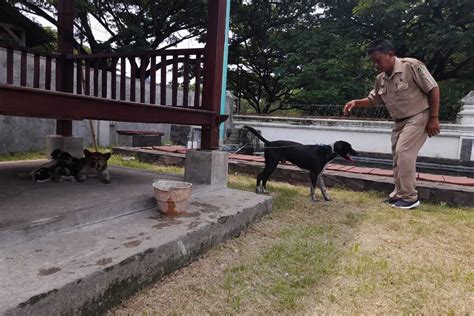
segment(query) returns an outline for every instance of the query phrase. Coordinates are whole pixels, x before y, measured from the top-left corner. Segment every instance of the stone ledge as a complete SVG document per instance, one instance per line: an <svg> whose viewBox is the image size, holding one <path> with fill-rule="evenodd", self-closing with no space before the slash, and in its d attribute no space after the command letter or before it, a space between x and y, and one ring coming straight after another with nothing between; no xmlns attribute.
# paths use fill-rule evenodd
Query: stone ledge
<svg viewBox="0 0 474 316"><path fill-rule="evenodd" d="M239 236L241 231L272 210L272 197L229 189L216 189L210 187L193 195L188 215L170 218L159 216L156 208L146 210L100 223L50 235L27 242L3 248L8 257L2 264L0 275L3 286L0 290L0 315L50 315L63 314L100 315L144 286L157 281L162 277L188 264L205 252L222 241Z"/></svg>

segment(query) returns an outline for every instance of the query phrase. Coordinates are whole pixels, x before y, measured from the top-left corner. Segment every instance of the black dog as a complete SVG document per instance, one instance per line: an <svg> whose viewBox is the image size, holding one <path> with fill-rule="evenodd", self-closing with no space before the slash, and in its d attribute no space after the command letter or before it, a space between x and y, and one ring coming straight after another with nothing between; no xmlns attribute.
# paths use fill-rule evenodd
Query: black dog
<svg viewBox="0 0 474 316"><path fill-rule="evenodd" d="M265 156L265 166L263 171L257 176L256 193L267 193L266 188L266 184L269 178L277 166L279 162L288 161L302 169L310 171L311 189L310 193L313 201L317 201L315 187L319 187L323 196L326 201L330 200L325 187L322 176L325 166L327 163L338 156L340 156L347 160L351 160L351 156L356 156L357 152L352 148L350 144L344 141L337 141L331 145L304 145L296 142L283 140L269 141L262 137L259 132L253 128L248 126L243 126L265 143L264 158Z"/></svg>

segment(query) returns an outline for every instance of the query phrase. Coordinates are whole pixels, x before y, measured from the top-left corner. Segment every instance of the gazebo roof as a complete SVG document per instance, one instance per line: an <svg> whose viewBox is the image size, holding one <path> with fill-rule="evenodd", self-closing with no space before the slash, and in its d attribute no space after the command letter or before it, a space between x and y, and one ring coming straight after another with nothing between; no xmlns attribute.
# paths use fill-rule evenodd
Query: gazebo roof
<svg viewBox="0 0 474 316"><path fill-rule="evenodd" d="M34 22L25 16L16 9L9 4L4 1L0 1L0 21L6 23L17 26L24 29L26 34L26 46L31 47L43 44L50 42L55 39L49 34L38 24Z"/></svg>

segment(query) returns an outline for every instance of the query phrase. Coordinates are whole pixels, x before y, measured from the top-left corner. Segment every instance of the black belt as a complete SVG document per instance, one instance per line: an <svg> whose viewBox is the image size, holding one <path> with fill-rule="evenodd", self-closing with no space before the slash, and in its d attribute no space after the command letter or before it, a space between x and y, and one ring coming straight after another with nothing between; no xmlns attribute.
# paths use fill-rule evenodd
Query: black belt
<svg viewBox="0 0 474 316"><path fill-rule="evenodd" d="M430 110L428 109L430 108L426 109L421 112L414 115L399 119L394 119L395 122L398 123L408 119L414 116L424 112L428 110Z"/></svg>
<svg viewBox="0 0 474 316"><path fill-rule="evenodd" d="M401 119L394 119L395 122L398 123L408 119L412 117L411 115L410 117L406 117Z"/></svg>

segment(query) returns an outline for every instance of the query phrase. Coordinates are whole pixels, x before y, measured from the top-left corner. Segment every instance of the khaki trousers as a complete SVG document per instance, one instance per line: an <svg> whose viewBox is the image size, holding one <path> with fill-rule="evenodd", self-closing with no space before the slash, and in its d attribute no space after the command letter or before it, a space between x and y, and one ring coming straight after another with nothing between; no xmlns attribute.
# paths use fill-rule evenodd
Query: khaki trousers
<svg viewBox="0 0 474 316"><path fill-rule="evenodd" d="M416 190L416 161L419 151L427 139L426 126L429 119L429 109L416 115L399 122L395 122L392 130L391 143L392 141L393 169L395 187L390 197L411 202L418 200L418 193Z"/></svg>

